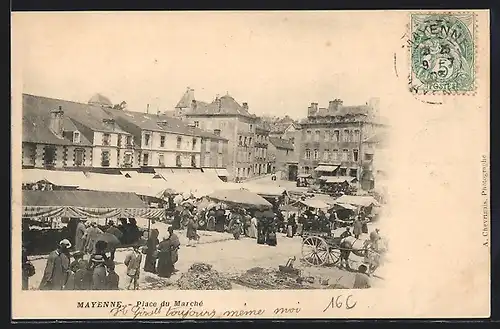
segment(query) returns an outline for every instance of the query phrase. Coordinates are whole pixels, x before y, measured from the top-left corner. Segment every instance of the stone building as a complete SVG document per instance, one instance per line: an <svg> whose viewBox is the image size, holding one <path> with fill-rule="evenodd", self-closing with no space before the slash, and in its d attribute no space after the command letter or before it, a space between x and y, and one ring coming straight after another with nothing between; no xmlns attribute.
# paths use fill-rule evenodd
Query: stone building
<svg viewBox="0 0 500 329"><path fill-rule="evenodd" d="M254 171L254 175L263 175L267 174L272 173L273 168L269 156L268 148L269 142L269 130L266 125L262 123L257 123L255 130L255 135L254 152L255 158Z"/></svg>
<svg viewBox="0 0 500 329"><path fill-rule="evenodd" d="M222 97L216 96L214 100L209 104L196 100L192 100L189 112L185 112L186 121L198 128L217 134L228 140L228 168L229 180L243 180L254 176L256 162L254 152L256 134L255 129L257 121L257 117L249 112L248 103L245 102L240 105L233 97L228 94Z"/></svg>
<svg viewBox="0 0 500 329"><path fill-rule="evenodd" d="M359 182L363 176L363 169L366 162L365 150L370 148L366 139L386 129L386 125L381 123L379 115L379 100L374 98L364 105L354 106L345 106L341 100L337 99L330 101L327 108L319 108L317 103L312 103L308 109L308 115L300 124L301 128L299 152L299 171L303 174L309 174L318 179L325 176L340 176L356 178Z"/></svg>
<svg viewBox="0 0 500 329"><path fill-rule="evenodd" d="M294 147L292 143L288 140L275 137L271 137L269 140L269 157L272 162L273 172L279 172L281 175L280 179L288 180L290 179L290 175L294 176L294 171L296 166L295 159Z"/></svg>
<svg viewBox="0 0 500 329"><path fill-rule="evenodd" d="M88 104L25 94L23 96L23 166L38 168L69 168L73 167L114 168L132 167L132 162L133 146L130 142L132 136L120 127L103 109L103 104L97 102L97 97L93 97Z"/></svg>

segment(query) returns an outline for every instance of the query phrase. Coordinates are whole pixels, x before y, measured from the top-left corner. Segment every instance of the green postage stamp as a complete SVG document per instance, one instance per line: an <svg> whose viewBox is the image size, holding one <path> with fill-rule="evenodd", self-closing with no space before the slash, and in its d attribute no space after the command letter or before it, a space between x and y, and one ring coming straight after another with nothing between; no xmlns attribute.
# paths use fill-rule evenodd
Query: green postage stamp
<svg viewBox="0 0 500 329"><path fill-rule="evenodd" d="M411 38L410 45L411 68L410 77L410 87L413 92L420 93L465 94L475 91L475 80L476 48L474 35L475 31L475 17L473 13L420 13L411 15L410 34Z"/></svg>

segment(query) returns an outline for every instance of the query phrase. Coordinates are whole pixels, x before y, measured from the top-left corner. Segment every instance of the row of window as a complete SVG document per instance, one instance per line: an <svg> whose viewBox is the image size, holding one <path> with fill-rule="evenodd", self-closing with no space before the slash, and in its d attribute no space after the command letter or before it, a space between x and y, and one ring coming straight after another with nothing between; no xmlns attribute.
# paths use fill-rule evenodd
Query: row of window
<svg viewBox="0 0 500 329"><path fill-rule="evenodd" d="M240 150L238 150L237 155L237 161L240 162L247 162L251 161L252 157L252 151L248 152Z"/></svg>
<svg viewBox="0 0 500 329"><path fill-rule="evenodd" d="M52 146L45 146L44 148L43 163L45 167L51 167L55 166L56 162L56 147ZM85 153L85 149L75 149L74 152L74 166L84 166Z"/></svg>
<svg viewBox="0 0 500 329"><path fill-rule="evenodd" d="M267 156L267 149L265 148L256 148L255 157L258 158L266 158Z"/></svg>
<svg viewBox="0 0 500 329"><path fill-rule="evenodd" d="M239 136L238 145L239 146L252 146L252 138L250 137L246 138L248 137Z"/></svg>
<svg viewBox="0 0 500 329"><path fill-rule="evenodd" d="M256 175L260 175L269 173L273 171L273 168L271 164L255 164L254 166L246 168L237 168L236 171L236 176L239 178L245 177L249 177L254 174Z"/></svg>
<svg viewBox="0 0 500 329"><path fill-rule="evenodd" d="M323 156L321 157L320 151L316 149L312 151L309 149L305 149L305 159L309 160L310 159L327 161L352 161L357 162L359 158L359 149L352 149L352 158L350 157L350 153L348 149L344 149L340 153L338 149L333 149L333 152L327 149L323 151Z"/></svg>
<svg viewBox="0 0 500 329"><path fill-rule="evenodd" d="M259 143L264 143L269 141L269 137L265 135L257 135L256 138L256 142Z"/></svg>
<svg viewBox="0 0 500 329"><path fill-rule="evenodd" d="M205 152L209 153L211 150L211 145L210 140L207 139L205 142ZM218 153L223 153L223 142L219 140L217 143L218 151Z"/></svg>
<svg viewBox="0 0 500 329"><path fill-rule="evenodd" d="M151 134L145 132L144 137L144 145L146 146L150 146L151 142ZM166 135L160 135L160 147L165 147L166 141ZM177 149L180 149L182 145L182 137L178 136L176 141L176 145ZM192 142L191 147L192 145L192 150L195 150L197 145L197 138L192 138Z"/></svg>
<svg viewBox="0 0 500 329"><path fill-rule="evenodd" d="M150 164L150 158L149 153L143 153L142 165L145 166L149 166ZM163 167L165 167L165 158L164 154L159 154L158 157L158 166ZM197 167L196 155L191 155L191 162L190 160L191 167ZM182 167L182 160L181 155L177 155L176 158L176 166L178 167Z"/></svg>
<svg viewBox="0 0 500 329"><path fill-rule="evenodd" d="M360 130L354 130L344 129L343 131L339 130L335 130L331 131L326 129L324 136L323 141L344 142L360 142ZM311 130L306 130L305 140L313 140L319 142L321 139L321 131L317 129L314 133L314 138Z"/></svg>

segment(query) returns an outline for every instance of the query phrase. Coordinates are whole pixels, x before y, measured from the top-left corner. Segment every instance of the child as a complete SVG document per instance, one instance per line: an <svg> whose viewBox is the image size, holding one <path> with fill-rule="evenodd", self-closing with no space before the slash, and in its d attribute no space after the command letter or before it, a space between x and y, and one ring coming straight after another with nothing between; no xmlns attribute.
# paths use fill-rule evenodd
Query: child
<svg viewBox="0 0 500 329"><path fill-rule="evenodd" d="M133 250L125 257L124 263L127 267L127 276L128 280L127 285L127 289L130 290L132 285L133 290L137 290L139 286L140 266L141 268L142 255L140 251L140 246L137 244L133 246Z"/></svg>
<svg viewBox="0 0 500 329"><path fill-rule="evenodd" d="M119 276L115 271L114 267L108 267L107 286L107 290L119 290Z"/></svg>

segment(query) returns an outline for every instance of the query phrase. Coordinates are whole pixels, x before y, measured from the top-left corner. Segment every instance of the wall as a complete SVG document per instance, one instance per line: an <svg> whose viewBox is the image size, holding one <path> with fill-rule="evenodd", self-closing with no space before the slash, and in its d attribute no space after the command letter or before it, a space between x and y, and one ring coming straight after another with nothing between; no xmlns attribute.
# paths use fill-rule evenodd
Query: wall
<svg viewBox="0 0 500 329"><path fill-rule="evenodd" d="M228 140L224 147L225 149L223 160L226 164L226 168L231 176L227 180L231 180L235 178L235 172L236 165L238 136L237 131L239 125L237 117L200 116L188 116L189 123L193 123L197 122L199 128L213 133L215 129L220 129L220 136Z"/></svg>
<svg viewBox="0 0 500 329"><path fill-rule="evenodd" d="M299 151L299 172L304 173L308 167L310 173L314 174L313 169L321 163L330 163L340 165L342 169L337 173L341 175L350 175L350 169L355 169L359 177L361 161L363 153L363 145L361 142L367 135L365 126L371 128L371 124L362 123L358 122L344 122L330 123L306 124L301 131ZM358 131L357 139L353 132L348 141L344 141L345 129L351 132ZM339 130L339 141L335 141L333 134L335 130ZM306 158L306 151L310 149L310 159ZM358 150L358 157L355 161L354 150ZM344 149L348 149L347 158L344 158ZM314 150L318 150L318 157L314 158ZM319 130L319 139L315 136ZM329 158L325 157L325 153L329 153Z"/></svg>
<svg viewBox="0 0 500 329"><path fill-rule="evenodd" d="M54 145L37 144L36 146L35 161L35 167L40 168L44 168L44 153L45 155L44 147L47 146L52 146ZM56 149L55 154L55 160L54 167L56 168L60 168L64 167L64 147L62 146L55 146Z"/></svg>
<svg viewBox="0 0 500 329"><path fill-rule="evenodd" d="M144 154L148 153L148 161L147 166L151 166L156 167L160 166L160 155L164 155L164 167L176 167L176 156L181 154L181 160L183 164L183 167L191 167L191 156L194 155L196 159L196 166L199 167L201 163L200 155L202 142L200 137L175 134L166 132L148 131L144 130L141 134L141 149L138 166L144 166ZM148 146L145 143L145 137L146 133L150 135ZM179 149L177 146L177 138L181 137L181 143ZM161 146L161 136L165 137L164 146Z"/></svg>
<svg viewBox="0 0 500 329"><path fill-rule="evenodd" d="M56 150L55 156L56 156L54 168L75 167L74 158L74 149L84 149L84 162L81 167L91 167L92 163L91 159L92 155L92 147L74 146L66 146L58 145L55 146ZM40 168L45 168L44 161L44 148L47 146L54 146L54 145L23 143L22 148L22 165L25 166Z"/></svg>
<svg viewBox="0 0 500 329"><path fill-rule="evenodd" d="M276 148L273 144L269 143L269 152L270 156L273 161L273 166L275 171L279 171L288 172L288 163L294 161L295 157L294 156L294 151L292 150L288 150L280 148Z"/></svg>
<svg viewBox="0 0 500 329"><path fill-rule="evenodd" d="M67 147L66 167L72 167L76 166L75 162L75 150L78 149L82 149L84 150L83 155L83 165L80 167L91 167L92 165L92 149L93 148L89 147L69 146L71 147Z"/></svg>

